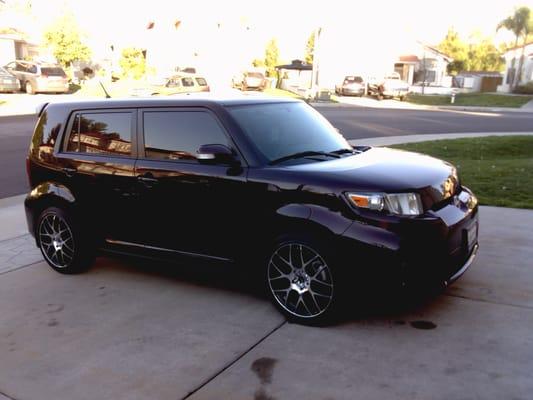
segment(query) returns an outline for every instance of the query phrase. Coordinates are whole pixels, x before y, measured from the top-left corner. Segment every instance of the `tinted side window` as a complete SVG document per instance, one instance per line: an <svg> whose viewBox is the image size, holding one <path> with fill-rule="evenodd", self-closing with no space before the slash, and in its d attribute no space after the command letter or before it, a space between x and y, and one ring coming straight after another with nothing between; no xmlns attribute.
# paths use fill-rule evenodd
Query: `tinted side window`
<svg viewBox="0 0 533 400"><path fill-rule="evenodd" d="M182 78L182 85L185 87L190 87L194 86L194 82L192 78Z"/></svg>
<svg viewBox="0 0 533 400"><path fill-rule="evenodd" d="M198 85L203 86L207 86L207 83L205 79L201 77L197 77L196 79L196 83L197 81Z"/></svg>
<svg viewBox="0 0 533 400"><path fill-rule="evenodd" d="M201 145L208 144L220 144L229 145L228 140L214 116L206 112L198 111L182 111L170 112L163 111L159 112L144 112L143 116L144 122L144 131L145 153L147 158L170 160L196 160L197 151Z"/></svg>
<svg viewBox="0 0 533 400"><path fill-rule="evenodd" d="M108 154L121 155L126 156L131 154L131 113L127 112L120 112L118 113L85 113L77 114L73 123L67 146L67 151L85 153Z"/></svg>

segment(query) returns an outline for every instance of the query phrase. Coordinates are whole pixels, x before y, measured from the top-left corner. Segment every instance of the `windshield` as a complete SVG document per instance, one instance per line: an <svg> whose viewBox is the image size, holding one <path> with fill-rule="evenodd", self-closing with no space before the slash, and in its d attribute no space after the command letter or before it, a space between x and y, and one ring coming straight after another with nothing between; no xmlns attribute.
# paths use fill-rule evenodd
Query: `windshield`
<svg viewBox="0 0 533 400"><path fill-rule="evenodd" d="M58 67L41 67L41 73L43 74L41 75L66 77L66 75L62 68Z"/></svg>
<svg viewBox="0 0 533 400"><path fill-rule="evenodd" d="M248 72L245 74L249 77L256 78L261 78L262 80L263 76L261 73L255 72Z"/></svg>
<svg viewBox="0 0 533 400"><path fill-rule="evenodd" d="M345 79L346 82L349 83L362 83L363 81L363 79L361 77L357 76L355 77L351 76L347 76Z"/></svg>
<svg viewBox="0 0 533 400"><path fill-rule="evenodd" d="M9 72L8 72L2 67L0 67L0 74L5 75L10 75Z"/></svg>
<svg viewBox="0 0 533 400"><path fill-rule="evenodd" d="M255 104L227 107L230 113L239 124L248 138L254 145L259 153L265 158L265 162L268 163L293 154L310 151L317 152L331 152L343 149L353 150L346 140L322 115L306 104L298 103ZM313 160L305 159L308 163Z"/></svg>

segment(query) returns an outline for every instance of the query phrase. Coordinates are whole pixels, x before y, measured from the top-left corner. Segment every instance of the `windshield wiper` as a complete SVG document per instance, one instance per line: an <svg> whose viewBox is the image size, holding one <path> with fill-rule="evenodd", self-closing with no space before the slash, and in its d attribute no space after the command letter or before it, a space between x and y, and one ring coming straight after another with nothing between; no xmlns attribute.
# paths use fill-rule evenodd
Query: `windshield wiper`
<svg viewBox="0 0 533 400"><path fill-rule="evenodd" d="M349 153L351 154L355 154L355 150L354 149L342 148L337 150L331 152L331 153L339 155L341 154L345 154Z"/></svg>
<svg viewBox="0 0 533 400"><path fill-rule="evenodd" d="M326 156L336 158L340 158L340 155L334 153L318 151L302 151L304 152L299 152L282 157L274 160L269 163L271 165L277 164L288 160L307 157L312 156Z"/></svg>

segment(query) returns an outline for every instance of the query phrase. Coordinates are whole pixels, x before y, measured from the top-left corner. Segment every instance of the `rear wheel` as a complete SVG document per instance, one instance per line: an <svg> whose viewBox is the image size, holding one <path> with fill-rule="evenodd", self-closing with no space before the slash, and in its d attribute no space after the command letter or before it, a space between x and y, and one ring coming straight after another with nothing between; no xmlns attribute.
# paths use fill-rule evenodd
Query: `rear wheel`
<svg viewBox="0 0 533 400"><path fill-rule="evenodd" d="M90 266L94 259L94 253L91 238L85 237L81 228L69 214L61 208L55 207L49 207L42 212L38 220L37 229L36 233L40 249L46 261L52 268L58 272L66 274L72 274L82 272Z"/></svg>
<svg viewBox="0 0 533 400"><path fill-rule="evenodd" d="M288 319L298 323L309 324L320 324L331 321L335 313L340 296L341 288L338 284L339 280L338 271L334 270L334 259L317 242L297 237L292 237L280 241L274 246L267 263L267 280L268 292L273 302L277 307Z"/></svg>

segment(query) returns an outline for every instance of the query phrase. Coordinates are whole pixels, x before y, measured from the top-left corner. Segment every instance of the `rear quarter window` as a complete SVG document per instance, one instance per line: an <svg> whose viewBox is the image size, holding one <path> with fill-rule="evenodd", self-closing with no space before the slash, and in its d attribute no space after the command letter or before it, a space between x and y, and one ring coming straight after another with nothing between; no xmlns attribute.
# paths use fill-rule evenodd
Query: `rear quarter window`
<svg viewBox="0 0 533 400"><path fill-rule="evenodd" d="M48 106L41 115L36 125L30 145L30 150L29 152L31 157L40 159L44 161L50 161L53 156L54 149L59 138L60 133L63 129L66 117L64 111L58 107Z"/></svg>
<svg viewBox="0 0 533 400"><path fill-rule="evenodd" d="M80 112L75 115L73 121L65 151L89 154L107 154L121 156L127 156L131 155L131 136L132 112Z"/></svg>

